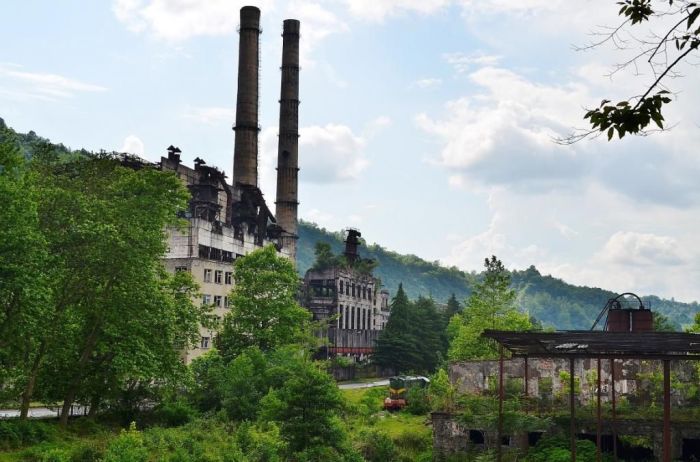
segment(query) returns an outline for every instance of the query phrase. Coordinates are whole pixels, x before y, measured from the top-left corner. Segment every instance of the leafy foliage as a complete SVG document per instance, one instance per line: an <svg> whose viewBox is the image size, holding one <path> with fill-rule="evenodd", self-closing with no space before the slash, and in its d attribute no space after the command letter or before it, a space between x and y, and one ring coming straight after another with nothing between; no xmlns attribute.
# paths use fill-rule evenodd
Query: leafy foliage
<svg viewBox="0 0 700 462"><path fill-rule="evenodd" d="M263 351L268 351L283 345L291 344L299 341L305 337L310 319L309 312L297 304L298 281L297 274L291 261L278 255L273 245L250 253L244 257L236 260L234 267L235 285L229 297L231 308L223 320L223 328L216 340L222 356L228 361L234 358L248 347L257 347Z"/></svg>
<svg viewBox="0 0 700 462"><path fill-rule="evenodd" d="M700 7L696 2L687 0L664 0L657 3L669 5L668 9L657 6L650 0L623 0L616 3L621 6L618 13L623 19L622 24L616 28L604 39L588 48L594 47L609 41L621 48L620 43L626 43L619 35L626 32L625 26L638 27L643 24L654 25L658 23L662 29L651 33L652 39L636 39L643 50L626 62L618 66L617 71L633 65L637 70L637 62L642 59L649 65L655 79L642 95L630 99L636 101L633 105L629 100L611 104L609 100L604 100L598 108L588 111L583 118L589 120L592 130L580 136L572 136L565 142L574 142L596 132L607 132L607 137L610 141L616 133L620 139L627 134L643 134L652 121L660 129L664 129L662 111L663 106L671 102L670 92L666 90L651 92L662 86L664 78L678 75L674 69L700 47L700 28L695 24L700 14ZM667 22L667 18L672 18L672 22ZM634 33L628 33L634 38Z"/></svg>
<svg viewBox="0 0 700 462"><path fill-rule="evenodd" d="M486 273L483 281L478 284L469 299L466 307L462 313L452 318L449 327L451 338L449 357L453 360L476 359L492 359L497 357L498 353L495 343L487 339L482 338L481 334L487 329L504 330L527 330L533 327L528 315L518 310L516 306L516 293L510 286L510 276L499 259L493 256L485 261Z"/></svg>
<svg viewBox="0 0 700 462"><path fill-rule="evenodd" d="M66 149L30 134L21 136L2 125L0 129L0 189L10 205L2 210L2 276L0 284L0 376L0 389L9 394L6 398L21 401L24 416L31 399L63 400L61 419L66 424L70 405L77 400L97 407L104 401L118 402L126 390L133 391L155 381L162 385L177 380L185 371L177 351L195 340L204 311L191 302L197 289L188 274L168 275L162 265L167 226L178 226L177 213L186 207L188 193L176 176L147 167L136 169L124 167L115 155L80 153L68 156Z"/></svg>

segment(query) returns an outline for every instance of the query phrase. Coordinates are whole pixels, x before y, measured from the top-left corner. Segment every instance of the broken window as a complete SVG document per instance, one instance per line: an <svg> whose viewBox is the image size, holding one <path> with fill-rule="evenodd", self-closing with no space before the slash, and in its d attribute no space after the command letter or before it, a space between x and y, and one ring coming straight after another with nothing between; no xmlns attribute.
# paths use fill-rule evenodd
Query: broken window
<svg viewBox="0 0 700 462"><path fill-rule="evenodd" d="M224 296L224 299L223 304L224 308L230 308L229 303L228 297L226 296Z"/></svg>
<svg viewBox="0 0 700 462"><path fill-rule="evenodd" d="M212 281L212 270L210 269L204 269L203 280L203 282L207 283L211 283Z"/></svg>
<svg viewBox="0 0 700 462"><path fill-rule="evenodd" d="M339 291L341 294L345 291L344 290L343 280L340 280L339 285Z"/></svg>
<svg viewBox="0 0 700 462"><path fill-rule="evenodd" d="M225 284L230 285L232 284L232 272L225 272Z"/></svg>
<svg viewBox="0 0 700 462"><path fill-rule="evenodd" d="M208 349L209 347L210 341L210 337L203 337L205 336L201 337L200 347L203 349Z"/></svg>
<svg viewBox="0 0 700 462"><path fill-rule="evenodd" d="M214 282L218 284L222 284L223 276L223 271L219 270L216 270L214 274Z"/></svg>
<svg viewBox="0 0 700 462"><path fill-rule="evenodd" d="M211 303L211 295L207 294L203 294L202 297L202 303L203 305L207 305Z"/></svg>
<svg viewBox="0 0 700 462"><path fill-rule="evenodd" d="M187 266L177 266L179 267L175 267L175 272L187 272L188 270Z"/></svg>
<svg viewBox="0 0 700 462"><path fill-rule="evenodd" d="M218 307L221 307L222 305L222 296L216 295L214 297L214 305Z"/></svg>

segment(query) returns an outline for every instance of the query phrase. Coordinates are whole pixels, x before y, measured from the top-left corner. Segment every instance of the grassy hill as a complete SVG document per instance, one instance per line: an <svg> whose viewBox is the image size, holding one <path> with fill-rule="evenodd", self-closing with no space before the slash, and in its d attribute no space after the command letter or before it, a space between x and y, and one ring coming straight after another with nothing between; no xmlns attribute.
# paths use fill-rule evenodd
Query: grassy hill
<svg viewBox="0 0 700 462"><path fill-rule="evenodd" d="M541 274L532 266L525 270L511 273L514 288L518 289L520 306L546 325L561 329L589 329L607 300L615 295L613 292L599 288L572 285L554 277ZM401 282L410 298L416 298L420 295L431 296L438 302L444 303L453 292L459 300L464 300L469 296L473 283L481 278L480 274L463 272L456 268L447 268L412 255L402 255L375 244L360 247L360 254L365 258L375 259L379 265L375 273L381 280L383 284L393 295ZM312 223L301 221L299 230L298 269L302 276L314 261L314 247L317 241L329 243L335 253L342 253L344 246L342 233L328 231ZM700 308L697 302L684 303L652 296L644 296L644 300L652 309L665 315L679 328L693 323L695 314Z"/></svg>

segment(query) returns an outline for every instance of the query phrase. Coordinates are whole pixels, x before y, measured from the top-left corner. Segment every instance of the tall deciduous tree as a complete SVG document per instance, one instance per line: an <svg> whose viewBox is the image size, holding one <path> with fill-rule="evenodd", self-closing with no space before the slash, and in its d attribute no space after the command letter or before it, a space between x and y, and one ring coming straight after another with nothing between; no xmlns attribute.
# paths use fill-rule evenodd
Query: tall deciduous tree
<svg viewBox="0 0 700 462"><path fill-rule="evenodd" d="M451 341L449 352L449 358L453 360L472 359L488 359L497 357L497 349L494 343L481 337L482 332L487 329L506 330L529 330L532 326L528 315L518 310L516 303L516 293L510 286L510 276L500 260L493 256L485 261L485 270L484 280L476 285L472 294L468 300L466 307L460 315L453 318L449 326Z"/></svg>
<svg viewBox="0 0 700 462"><path fill-rule="evenodd" d="M223 319L223 328L217 339L217 345L223 357L228 361L234 358L246 348L255 346L264 351L269 351L283 345L291 344L301 340L305 337L311 316L307 310L299 306L296 300L299 288L298 276L291 261L278 255L273 246L267 246L237 260L234 265L234 273L235 285L229 297L231 310Z"/></svg>
<svg viewBox="0 0 700 462"><path fill-rule="evenodd" d="M41 182L40 228L47 241L53 273L54 310L51 319L52 326L41 338L40 348L50 351L42 369L43 382L54 398L63 398L61 422L66 423L71 405L76 398L96 398L106 393L105 384L123 383L127 379L146 381L171 377L180 366L178 350L193 343L203 312L191 302L195 287L188 274L167 275L160 261L166 250L166 228L177 223L177 213L186 208L188 195L176 176L148 168L134 169L121 166L117 159L106 156L92 156L65 163L50 159L37 159L33 163Z"/></svg>
<svg viewBox="0 0 700 462"><path fill-rule="evenodd" d="M0 195L2 202L0 209L0 392L3 398L13 400L19 395L21 404L21 419L27 417L31 397L35 389L39 358L43 355L38 340L47 327L47 317L50 311L51 294L46 286L48 281L46 243L39 230L38 202L40 193L36 188L34 175L21 154L15 134L3 124L0 118Z"/></svg>

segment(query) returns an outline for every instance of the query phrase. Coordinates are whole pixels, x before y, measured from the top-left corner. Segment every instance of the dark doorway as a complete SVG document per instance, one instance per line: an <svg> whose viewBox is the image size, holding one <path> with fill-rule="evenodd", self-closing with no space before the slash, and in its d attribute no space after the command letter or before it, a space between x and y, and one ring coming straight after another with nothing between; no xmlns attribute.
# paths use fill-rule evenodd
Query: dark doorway
<svg viewBox="0 0 700 462"><path fill-rule="evenodd" d="M528 446L531 447L535 446L537 443L542 437L543 433L541 432L529 432L528 435Z"/></svg>
<svg viewBox="0 0 700 462"><path fill-rule="evenodd" d="M700 461L700 439L682 439L682 450L681 452L682 456L682 460L687 461Z"/></svg>
<svg viewBox="0 0 700 462"><path fill-rule="evenodd" d="M469 430L469 441L473 444L477 445L475 444L483 445L484 443L484 435L481 431L475 430Z"/></svg>

